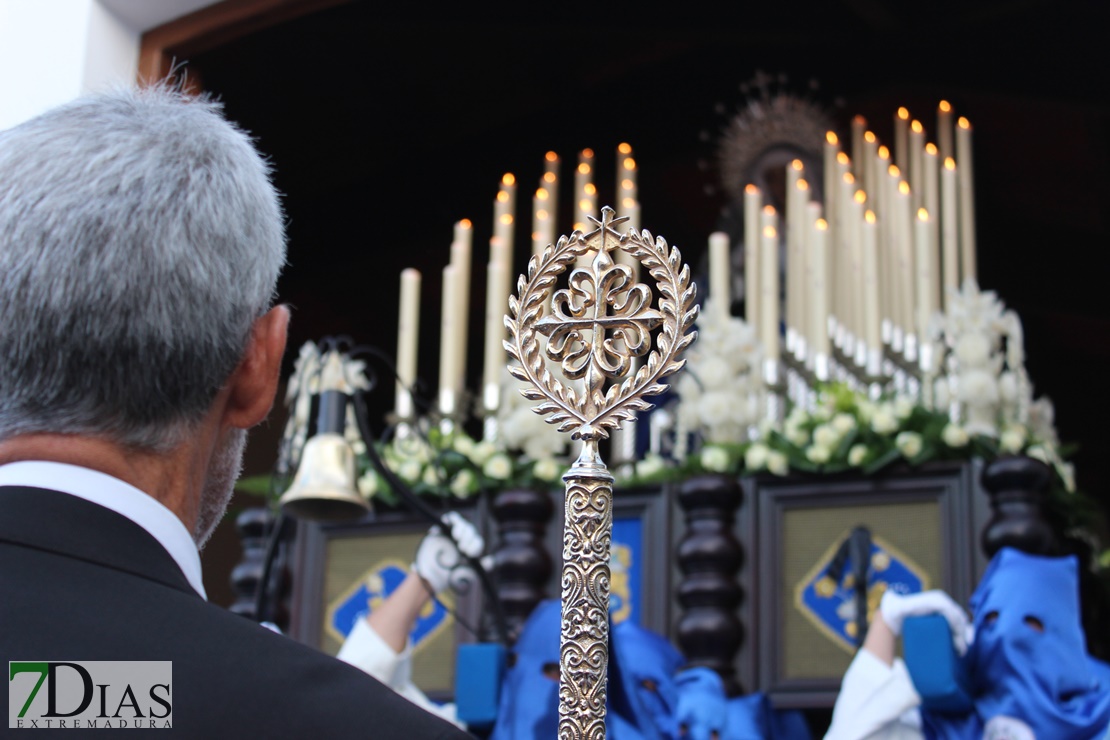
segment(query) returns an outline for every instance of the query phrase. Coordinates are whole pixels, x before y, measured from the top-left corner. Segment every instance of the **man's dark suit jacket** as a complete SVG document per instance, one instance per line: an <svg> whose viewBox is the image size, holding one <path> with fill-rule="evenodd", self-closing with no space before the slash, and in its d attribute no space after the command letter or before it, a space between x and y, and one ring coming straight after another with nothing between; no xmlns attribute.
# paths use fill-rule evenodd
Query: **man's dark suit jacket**
<svg viewBox="0 0 1110 740"><path fill-rule="evenodd" d="M0 666L14 660L51 661L172 661L172 736L195 738L441 738L470 737L452 725L417 707L362 671L209 603L198 596L168 552L147 531L109 509L63 493L36 488L0 487ZM8 732L5 717L0 734Z"/></svg>

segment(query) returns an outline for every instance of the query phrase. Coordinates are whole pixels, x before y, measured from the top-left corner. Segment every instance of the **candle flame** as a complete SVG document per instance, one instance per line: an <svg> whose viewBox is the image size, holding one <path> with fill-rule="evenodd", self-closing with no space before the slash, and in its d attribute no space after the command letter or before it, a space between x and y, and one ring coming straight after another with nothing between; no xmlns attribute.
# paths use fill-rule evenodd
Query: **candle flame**
<svg viewBox="0 0 1110 740"><path fill-rule="evenodd" d="M505 225L509 225L513 223L513 216L510 214L502 214L499 219L500 223Z"/></svg>
<svg viewBox="0 0 1110 740"><path fill-rule="evenodd" d="M871 131L865 131L863 137L865 141L870 144L876 142L877 138L875 134Z"/></svg>
<svg viewBox="0 0 1110 740"><path fill-rule="evenodd" d="M960 128L969 130L971 128L969 120L965 117L961 116L958 120L957 124Z"/></svg>
<svg viewBox="0 0 1110 740"><path fill-rule="evenodd" d="M904 120L908 120L910 116L908 109L905 107L899 107L897 110L897 114L898 118Z"/></svg>
<svg viewBox="0 0 1110 740"><path fill-rule="evenodd" d="M543 209L536 210L536 218L539 220L546 220L550 217L547 211Z"/></svg>
<svg viewBox="0 0 1110 740"><path fill-rule="evenodd" d="M866 119L862 115L856 114L853 119L853 123L860 125L866 125Z"/></svg>
<svg viewBox="0 0 1110 740"><path fill-rule="evenodd" d="M591 173L591 166L587 163L584 162L579 164L577 169L579 173L585 175Z"/></svg>
<svg viewBox="0 0 1110 740"><path fill-rule="evenodd" d="M537 242L542 241L543 237L542 233L538 231L534 231L531 235L533 242Z"/></svg>
<svg viewBox="0 0 1110 740"><path fill-rule="evenodd" d="M843 182L850 184L854 183L855 179L852 173L848 172L843 174Z"/></svg>
<svg viewBox="0 0 1110 740"><path fill-rule="evenodd" d="M537 189L535 195L538 200L545 201L549 199L549 194L546 188L541 187Z"/></svg>
<svg viewBox="0 0 1110 740"><path fill-rule="evenodd" d="M579 201L579 209L583 211L589 211L592 206L591 200L584 198Z"/></svg>
<svg viewBox="0 0 1110 740"><path fill-rule="evenodd" d="M618 152L623 155L630 154L632 150L631 145L625 142L621 142L618 146Z"/></svg>
<svg viewBox="0 0 1110 740"><path fill-rule="evenodd" d="M893 177L900 177L900 170L897 165L891 164L888 168L888 174Z"/></svg>
<svg viewBox="0 0 1110 740"><path fill-rule="evenodd" d="M507 203L510 197L507 191L502 190L497 193L496 198L498 202L503 203Z"/></svg>
<svg viewBox="0 0 1110 740"><path fill-rule="evenodd" d="M765 205L762 210L766 214L770 216L775 215L776 211L773 205Z"/></svg>
<svg viewBox="0 0 1110 740"><path fill-rule="evenodd" d="M796 171L801 171L804 165L800 159L794 159L791 163L791 167Z"/></svg>
<svg viewBox="0 0 1110 740"><path fill-rule="evenodd" d="M556 177L555 173L551 172L546 172L543 177L543 181L549 183L553 183L556 181Z"/></svg>
<svg viewBox="0 0 1110 740"><path fill-rule="evenodd" d="M926 153L932 156L936 156L938 153L938 148L934 143L930 142L926 144L925 149Z"/></svg>
<svg viewBox="0 0 1110 740"><path fill-rule="evenodd" d="M905 195L910 195L910 185L905 181L903 180L899 182L898 189L900 194Z"/></svg>
<svg viewBox="0 0 1110 740"><path fill-rule="evenodd" d="M947 113L952 111L952 107L947 100L941 100L938 105L938 109L942 112Z"/></svg>
<svg viewBox="0 0 1110 740"><path fill-rule="evenodd" d="M929 221L929 215L928 210L922 207L918 209L917 216L918 220L923 221Z"/></svg>
<svg viewBox="0 0 1110 740"><path fill-rule="evenodd" d="M862 204L866 202L867 198L866 192L860 189L855 191L853 198L856 203Z"/></svg>
<svg viewBox="0 0 1110 740"><path fill-rule="evenodd" d="M760 192L758 187L750 183L745 186L745 193L747 194L756 195Z"/></svg>
<svg viewBox="0 0 1110 740"><path fill-rule="evenodd" d="M847 165L851 162L848 156L845 152L841 151L837 153L837 162L842 165Z"/></svg>
<svg viewBox="0 0 1110 740"><path fill-rule="evenodd" d="M876 223L876 217L873 211L869 209L865 211L864 217L866 222L872 224Z"/></svg>
<svg viewBox="0 0 1110 740"><path fill-rule="evenodd" d="M828 225L827 221L823 218L818 218L815 223L815 227L819 230L824 231L828 229Z"/></svg>
<svg viewBox="0 0 1110 740"><path fill-rule="evenodd" d="M460 228L469 229L473 226L469 219L464 218L457 223Z"/></svg>
<svg viewBox="0 0 1110 740"><path fill-rule="evenodd" d="M877 152L877 156L881 159L885 160L890 158L890 152L888 147L884 145L879 145Z"/></svg>
<svg viewBox="0 0 1110 740"><path fill-rule="evenodd" d="M838 138L836 133L830 130L826 132L826 140L828 144L833 145L838 145Z"/></svg>
<svg viewBox="0 0 1110 740"><path fill-rule="evenodd" d="M623 199L622 204L625 208L630 209L634 208L636 205L636 200L631 197L627 197Z"/></svg>
<svg viewBox="0 0 1110 740"><path fill-rule="evenodd" d="M502 179L502 183L507 186L513 186L515 183L515 176L511 173L506 173Z"/></svg>
<svg viewBox="0 0 1110 740"><path fill-rule="evenodd" d="M763 230L764 237L769 238L776 238L776 231L775 227L771 226L766 226Z"/></svg>
<svg viewBox="0 0 1110 740"><path fill-rule="evenodd" d="M625 170L636 170L636 163L634 158L630 157L626 157L623 161L623 166Z"/></svg>
<svg viewBox="0 0 1110 740"><path fill-rule="evenodd" d="M587 159L592 159L594 156L594 151L590 148L585 148L580 153L582 158Z"/></svg>
<svg viewBox="0 0 1110 740"><path fill-rule="evenodd" d="M946 157L944 163L945 169L950 170L956 170L956 165L955 160L951 157Z"/></svg>
<svg viewBox="0 0 1110 740"><path fill-rule="evenodd" d="M808 182L804 179L800 179L796 183L797 189L801 191L806 191L809 189Z"/></svg>
<svg viewBox="0 0 1110 740"><path fill-rule="evenodd" d="M552 151L548 151L545 155L545 160L549 162L558 162L559 158L556 152Z"/></svg>
<svg viewBox="0 0 1110 740"><path fill-rule="evenodd" d="M592 183L587 183L583 189L585 193L590 196L596 195L597 190L595 185Z"/></svg>
<svg viewBox="0 0 1110 740"><path fill-rule="evenodd" d="M919 120L913 120L910 126L911 130L916 134L921 134L924 130L923 126Z"/></svg>
<svg viewBox="0 0 1110 740"><path fill-rule="evenodd" d="M635 185L632 179L626 178L621 181L621 188L626 191L630 191L634 189Z"/></svg>

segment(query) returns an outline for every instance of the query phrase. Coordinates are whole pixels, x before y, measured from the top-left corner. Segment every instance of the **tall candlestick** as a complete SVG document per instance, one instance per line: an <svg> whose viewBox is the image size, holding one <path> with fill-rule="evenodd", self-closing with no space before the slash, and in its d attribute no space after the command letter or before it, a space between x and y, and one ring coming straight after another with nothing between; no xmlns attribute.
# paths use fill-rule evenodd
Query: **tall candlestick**
<svg viewBox="0 0 1110 740"><path fill-rule="evenodd" d="M947 306L949 292L959 288L959 257L957 195L957 174L955 162L951 156L944 159L944 166L941 172L941 208L940 212L943 276L943 307Z"/></svg>
<svg viewBox="0 0 1110 740"><path fill-rule="evenodd" d="M888 183L887 170L891 163L889 148L880 144L876 150L872 180L874 191L871 206L878 220L877 237L877 245L879 272L880 317L884 330L884 339L889 338L889 330L892 313L891 308L892 283L888 280L890 256L889 252L891 240L890 231L891 222L889 201L890 191Z"/></svg>
<svg viewBox="0 0 1110 740"><path fill-rule="evenodd" d="M487 282L485 316L484 356L483 379L483 407L488 411L496 410L499 405L499 390L501 373L506 361L506 355L503 345L506 334L504 322L508 304L508 296L502 292L503 285L512 277L506 277L509 273L508 266L498 261L492 261L487 264Z"/></svg>
<svg viewBox="0 0 1110 740"><path fill-rule="evenodd" d="M762 324L761 339L763 344L765 360L777 362L779 358L779 321L780 307L779 284L779 239L775 226L767 226L762 230L761 249L762 270L761 279L762 302L760 311Z"/></svg>
<svg viewBox="0 0 1110 740"><path fill-rule="evenodd" d="M823 149L823 188L824 210L829 228L835 228L835 220L833 216L836 211L836 197L838 189L839 175L837 164L837 156L839 152L839 141L837 135L832 131L828 131Z"/></svg>
<svg viewBox="0 0 1110 740"><path fill-rule="evenodd" d="M593 197L597 190L593 186L593 176L594 154L592 149L586 148L579 152L578 163L575 173L575 186L574 190L575 204L574 229L584 232L588 231L589 225L588 216L595 216Z"/></svg>
<svg viewBox="0 0 1110 740"><path fill-rule="evenodd" d="M953 122L952 118L953 110L951 104L945 100L941 100L938 105L937 116L937 142L940 161L954 156L953 143Z"/></svg>
<svg viewBox="0 0 1110 740"><path fill-rule="evenodd" d="M762 195L758 187L750 183L745 186L743 202L744 212L744 282L745 288L744 301L746 322L752 327L759 327L760 283L760 264L759 259L760 247Z"/></svg>
<svg viewBox="0 0 1110 740"><path fill-rule="evenodd" d="M916 292L917 308L916 330L921 341L925 338L929 322L935 309L935 273L933 269L935 248L932 242L932 231L930 223L930 216L926 209L920 208L917 213L914 231L914 244L916 259L917 288Z"/></svg>
<svg viewBox="0 0 1110 740"><path fill-rule="evenodd" d="M627 216L631 207L638 202L637 171L637 164L632 155L632 148L630 144L623 142L618 145L617 154L617 186L618 216Z"/></svg>
<svg viewBox="0 0 1110 740"><path fill-rule="evenodd" d="M454 279L456 283L453 297L455 304L454 330L456 335L453 344L453 348L456 354L454 369L458 377L458 390L465 387L465 382L469 321L470 282L471 276L471 244L467 242L454 242L451 246L451 265L454 269Z"/></svg>
<svg viewBox="0 0 1110 740"><path fill-rule="evenodd" d="M879 270L877 246L877 219L873 211L865 210L861 236L863 267L863 295L864 339L868 349L872 351L881 349L881 323L879 307Z"/></svg>
<svg viewBox="0 0 1110 740"><path fill-rule="evenodd" d="M473 228L470 220L464 218L455 223L453 229L453 242L461 242L472 246Z"/></svg>
<svg viewBox="0 0 1110 740"><path fill-rule="evenodd" d="M931 232L930 237L930 242L933 247L932 256L934 260L931 272L934 277L933 284L937 294L934 298L934 306L939 308L942 303L942 292L939 278L940 272L940 252L937 246L940 242L940 220L938 216L940 211L939 172L938 148L931 142L925 145L923 156L923 184L925 191L923 197L923 206L930 215L929 224Z"/></svg>
<svg viewBox="0 0 1110 740"><path fill-rule="evenodd" d="M731 292L730 287L731 275L728 234L722 232L715 232L710 234L708 242L709 252L709 273L710 283L709 298L722 321L730 316Z"/></svg>
<svg viewBox="0 0 1110 740"><path fill-rule="evenodd" d="M874 162L877 156L878 144L877 136L871 131L865 131L862 136L862 155L858 166L860 173L856 178L862 181L862 185L869 198L873 198L877 187L876 183Z"/></svg>
<svg viewBox="0 0 1110 740"><path fill-rule="evenodd" d="M551 232L551 222L553 218L550 208L551 195L546 187L538 187L533 197L533 214L532 251L534 255L541 255L545 247L553 242L548 237Z"/></svg>
<svg viewBox="0 0 1110 740"><path fill-rule="evenodd" d="M759 326L760 339L765 345L768 340L764 338L762 333L768 325L763 315L766 310L766 272L764 246L766 229L770 227L775 230L777 244L778 224L778 215L774 206L768 204L763 206L760 212L760 230L759 245L760 276L759 280L760 286L759 300L760 322ZM780 296L780 279L781 257L780 253L776 247L774 266L775 278L775 295ZM776 298L776 307L773 322L776 329L776 348L778 335L777 328L779 324L781 308Z"/></svg>
<svg viewBox="0 0 1110 740"><path fill-rule="evenodd" d="M961 283L969 279L977 281L977 271L976 238L972 142L972 128L967 118L961 116L958 120L956 132L956 163L958 167L960 230L960 248L962 264Z"/></svg>
<svg viewBox="0 0 1110 740"><path fill-rule="evenodd" d="M551 219L548 223L550 230L545 237L545 244L555 242L559 217L559 193L560 159L557 153L549 150L545 155L544 168L544 173L541 179L541 187L547 190L549 196L548 203L548 210L551 215Z"/></svg>
<svg viewBox="0 0 1110 740"><path fill-rule="evenodd" d="M794 272L795 290L797 294L793 300L794 326L799 337L806 338L809 325L807 309L807 298L806 279L808 252L806 247L809 234L807 223L809 188L808 181L800 177L795 184L795 197L794 208L796 213L791 220L791 226L797 233L793 258L796 263Z"/></svg>
<svg viewBox="0 0 1110 740"><path fill-rule="evenodd" d="M894 215L896 219L897 253L899 281L899 326L907 334L913 334L915 320L914 307L916 303L914 293L914 253L912 223L913 219L909 184L903 180L899 180L895 194Z"/></svg>
<svg viewBox="0 0 1110 740"><path fill-rule="evenodd" d="M857 115L852 118L851 125L851 151L850 156L853 163L852 173L859 180L863 180L863 168L865 160L863 147L864 139L867 123L865 118L861 115Z"/></svg>
<svg viewBox="0 0 1110 740"><path fill-rule="evenodd" d="M810 289L812 295L811 308L811 321L813 328L811 339L815 356L828 358L830 351L830 345L828 327L828 318L830 309L828 283L828 249L827 245L828 225L825 219L819 218L813 222L809 265L811 278Z"/></svg>
<svg viewBox="0 0 1110 740"><path fill-rule="evenodd" d="M439 409L444 414L450 416L456 412L456 401L458 389L456 387L457 374L455 366L456 354L454 347L455 337L455 293L457 286L455 275L455 268L448 264L442 271L442 283L440 337Z"/></svg>
<svg viewBox="0 0 1110 740"><path fill-rule="evenodd" d="M909 142L909 182L911 189L912 204L915 209L924 206L924 177L923 162L925 143L925 133L924 128L920 121L915 120L910 123Z"/></svg>
<svg viewBox="0 0 1110 740"><path fill-rule="evenodd" d="M899 107L894 118L894 163L902 173L909 173L909 149L908 136L910 117L908 109L904 107Z"/></svg>
<svg viewBox="0 0 1110 740"><path fill-rule="evenodd" d="M414 420L415 412L412 390L416 381L419 325L419 312L421 273L414 268L407 268L401 271L397 350L397 375L394 411L400 420Z"/></svg>
<svg viewBox="0 0 1110 740"><path fill-rule="evenodd" d="M786 168L785 202L784 223L786 251L785 282L786 313L785 317L786 333L786 348L788 352L794 352L796 334L799 321L798 302L802 292L798 283L801 264L800 252L802 241L802 237L799 220L803 214L797 185L804 167L800 159L794 159Z"/></svg>

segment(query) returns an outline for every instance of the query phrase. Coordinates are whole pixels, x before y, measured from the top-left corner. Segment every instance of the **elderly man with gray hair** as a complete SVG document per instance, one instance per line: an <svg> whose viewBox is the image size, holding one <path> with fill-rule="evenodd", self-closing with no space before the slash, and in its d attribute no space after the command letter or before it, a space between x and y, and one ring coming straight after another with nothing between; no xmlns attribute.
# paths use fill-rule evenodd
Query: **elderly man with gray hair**
<svg viewBox="0 0 1110 740"><path fill-rule="evenodd" d="M9 727L174 727L190 737L320 737L429 738L467 736L356 669L206 602L197 553L221 518L239 473L246 432L269 414L279 379L290 312L274 302L276 281L286 259L283 216L268 167L246 134L225 119L218 103L161 85L83 97L0 134L0 595L0 655L9 664ZM149 665L169 665L172 672L144 690L140 679Z"/></svg>

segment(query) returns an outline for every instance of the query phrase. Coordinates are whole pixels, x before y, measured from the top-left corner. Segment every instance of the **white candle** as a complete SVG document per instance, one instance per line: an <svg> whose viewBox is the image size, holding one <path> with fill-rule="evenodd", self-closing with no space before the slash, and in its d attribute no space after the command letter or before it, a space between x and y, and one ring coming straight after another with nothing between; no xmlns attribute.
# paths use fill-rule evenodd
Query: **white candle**
<svg viewBox="0 0 1110 740"><path fill-rule="evenodd" d="M511 173L506 173L502 178L499 190L496 197L494 209L494 233L506 246L510 253L514 250L515 212L516 189L515 176Z"/></svg>
<svg viewBox="0 0 1110 740"><path fill-rule="evenodd" d="M940 213L943 274L943 306L947 305L949 291L959 289L959 259L957 193L957 174L955 162L951 156L944 160L944 166L941 172L941 209Z"/></svg>
<svg viewBox="0 0 1110 740"><path fill-rule="evenodd" d="M919 120L913 120L910 125L909 140L909 182L911 189L911 198L914 209L924 207L923 197L924 193L924 165L923 161L925 144L925 129Z"/></svg>
<svg viewBox="0 0 1110 740"><path fill-rule="evenodd" d="M470 220L464 218L455 223L453 229L453 242L462 242L472 246L473 227Z"/></svg>
<svg viewBox="0 0 1110 740"><path fill-rule="evenodd" d="M860 173L856 178L861 180L863 188L870 199L874 199L877 185L874 163L877 157L878 145L877 135L870 131L865 131L862 136L862 155L858 166Z"/></svg>
<svg viewBox="0 0 1110 740"><path fill-rule="evenodd" d="M802 294L801 286L799 282L802 261L800 257L801 246L803 242L799 224L803 214L802 204L797 185L801 178L803 163L798 159L794 159L786 168L785 205L784 220L786 255L785 289L786 309L786 347L788 352L795 351L795 338L799 323L798 300Z"/></svg>
<svg viewBox="0 0 1110 740"><path fill-rule="evenodd" d="M442 271L441 319L440 326L439 406L442 413L452 415L455 411L455 400L458 392L455 386L457 375L455 367L456 353L454 348L455 330L455 308L454 295L457 285L455 278L455 268L448 264Z"/></svg>
<svg viewBox="0 0 1110 740"><path fill-rule="evenodd" d="M594 209L594 197L597 193L593 183L594 152L588 148L579 152L578 163L575 173L575 204L574 229L587 233L592 229L593 224L589 220L589 216L596 216Z"/></svg>
<svg viewBox="0 0 1110 740"><path fill-rule="evenodd" d="M806 212L802 226L806 237L804 241L804 254L805 268L803 310L803 332L808 346L815 348L819 334L827 334L827 300L819 319L814 307L814 286L818 280L814 263L814 245L816 222L823 219L823 207L818 201L809 201L806 205ZM819 277L827 299L827 274ZM823 244L827 244L827 222L823 221L825 233L821 235ZM827 272L828 259L823 256L822 270Z"/></svg>
<svg viewBox="0 0 1110 740"><path fill-rule="evenodd" d="M488 410L494 410L498 407L501 372L507 361L503 343L505 337L504 320L507 311L508 297L502 293L502 288L509 272L508 266L501 262L492 261L487 264L487 280L485 318L483 385L483 405Z"/></svg>
<svg viewBox="0 0 1110 740"><path fill-rule="evenodd" d="M455 312L454 323L456 336L453 344L456 355L454 370L458 378L458 391L465 387L466 361L468 340L471 266L471 244L467 242L454 242L451 246L451 265L454 269L455 290L454 294Z"/></svg>
<svg viewBox="0 0 1110 740"><path fill-rule="evenodd" d="M954 156L953 143L953 125L952 116L953 110L951 104L945 100L941 100L938 105L937 116L937 140L940 162Z"/></svg>
<svg viewBox="0 0 1110 740"><path fill-rule="evenodd" d="M623 142L618 145L617 154L617 216L628 216L631 208L638 202L637 169L636 162L632 155L632 148L630 144Z"/></svg>
<svg viewBox="0 0 1110 740"><path fill-rule="evenodd" d="M938 148L931 142L925 145L923 156L923 184L925 191L922 199L925 210L930 214L929 223L931 232L930 242L933 247L932 257L934 261L931 267L931 272L934 278L933 283L936 294L933 301L933 305L938 308L942 304L941 289L939 277L940 273L940 252L937 246L940 241L939 229L940 221L938 217L940 210L939 175Z"/></svg>
<svg viewBox="0 0 1110 740"><path fill-rule="evenodd" d="M896 219L896 226L895 230L899 280L899 325L906 334L913 334L915 318L914 311L915 300L914 291L914 250L911 224L913 220L909 185L903 180L899 180L895 194L894 215Z"/></svg>
<svg viewBox="0 0 1110 740"><path fill-rule="evenodd" d="M828 286L827 221L821 217L813 221L810 244L810 258L807 264L809 268L811 300L810 302L812 331L809 340L813 346L814 354L828 357L830 350L828 327L829 301Z"/></svg>
<svg viewBox="0 0 1110 740"><path fill-rule="evenodd" d="M760 289L759 298L759 311L760 321L758 328L760 340L765 346L768 340L762 335L768 325L765 320L764 313L766 309L766 272L764 246L766 229L769 227L775 230L777 244L778 224L778 217L776 209L773 205L768 204L763 206L760 212L759 250L759 285ZM775 280L775 294L778 295L780 291L780 279L781 255L776 247L774 264ZM775 334L777 342L781 306L777 299L773 323L776 328Z"/></svg>
<svg viewBox="0 0 1110 740"><path fill-rule="evenodd" d="M640 264L634 257L622 250L618 249L613 251L614 262L629 266L633 283L639 282L640 274ZM623 225L625 233L640 230L640 205L638 201L633 201L627 209L628 222Z"/></svg>
<svg viewBox="0 0 1110 740"><path fill-rule="evenodd" d="M876 151L872 181L874 190L871 208L878 220L877 245L879 272L879 282L880 316L881 324L887 327L884 331L884 341L889 337L889 329L891 317L892 285L888 278L890 274L890 246L891 240L890 231L891 221L889 200L890 194L887 172L890 165L890 152L886 146L880 145Z"/></svg>
<svg viewBox="0 0 1110 740"><path fill-rule="evenodd" d="M760 269L759 265L762 197L760 190L752 183L745 186L743 202L744 210L744 275L745 293L744 300L746 321L752 328L759 328L760 282Z"/></svg>
<svg viewBox="0 0 1110 740"><path fill-rule="evenodd" d="M552 214L550 210L551 195L546 187L538 187L533 197L532 253L537 256L541 255L545 247L551 244L551 240L547 239L551 229Z"/></svg>
<svg viewBox="0 0 1110 740"><path fill-rule="evenodd" d="M865 118L861 115L855 115L851 121L851 149L850 156L853 163L852 173L858 180L863 180L863 170L865 161L864 152L864 135L867 123Z"/></svg>
<svg viewBox="0 0 1110 740"><path fill-rule="evenodd" d="M762 272L761 277L762 303L760 311L762 324L761 339L764 349L765 359L776 363L779 358L779 321L780 307L779 284L779 240L775 226L767 226L762 230L761 249Z"/></svg>
<svg viewBox="0 0 1110 740"><path fill-rule="evenodd" d="M549 230L545 236L545 244L555 242L559 213L560 158L556 152L549 151L545 154L544 173L541 179L541 186L549 193L548 210L551 215L548 225Z"/></svg>
<svg viewBox="0 0 1110 740"><path fill-rule="evenodd" d="M730 316L731 292L730 288L731 274L729 236L723 232L715 232L710 234L708 242L709 250L709 274L710 282L709 299L717 312L720 319L725 320Z"/></svg>
<svg viewBox="0 0 1110 740"><path fill-rule="evenodd" d="M825 143L823 149L823 191L824 209L829 229L835 228L836 198L838 189L839 173L837 162L837 156L839 152L839 141L837 135L832 131L827 131Z"/></svg>
<svg viewBox="0 0 1110 740"><path fill-rule="evenodd" d="M795 260L794 277L794 288L796 295L792 298L794 315L794 327L799 336L807 337L808 327L806 278L807 252L806 243L809 235L808 222L808 206L809 188L808 181L800 177L795 184L795 201L793 206L797 214L791 218L791 227L798 233L794 245L795 250L791 258Z"/></svg>
<svg viewBox="0 0 1110 740"><path fill-rule="evenodd" d="M908 133L910 117L909 111L904 107L899 107L894 118L894 163L902 173L909 173L909 153Z"/></svg>
<svg viewBox="0 0 1110 740"><path fill-rule="evenodd" d="M967 118L959 117L956 130L956 162L959 174L958 180L960 224L960 248L962 264L961 283L969 279L977 281L977 270L976 239L972 144L972 128Z"/></svg>
<svg viewBox="0 0 1110 740"><path fill-rule="evenodd" d="M919 208L914 228L914 246L916 257L916 266L917 284L916 297L917 313L916 328L920 341L924 342L929 321L935 309L935 274L932 269L934 249L929 215L926 209Z"/></svg>
<svg viewBox="0 0 1110 740"><path fill-rule="evenodd" d="M415 414L412 389L416 382L419 323L419 310L421 274L417 269L407 268L401 271L398 327L395 412L398 418L404 420L414 420Z"/></svg>
<svg viewBox="0 0 1110 740"><path fill-rule="evenodd" d="M866 209L862 224L863 294L864 340L869 350L877 350L881 348L881 325L879 303L879 268L877 246L877 219L873 211Z"/></svg>

